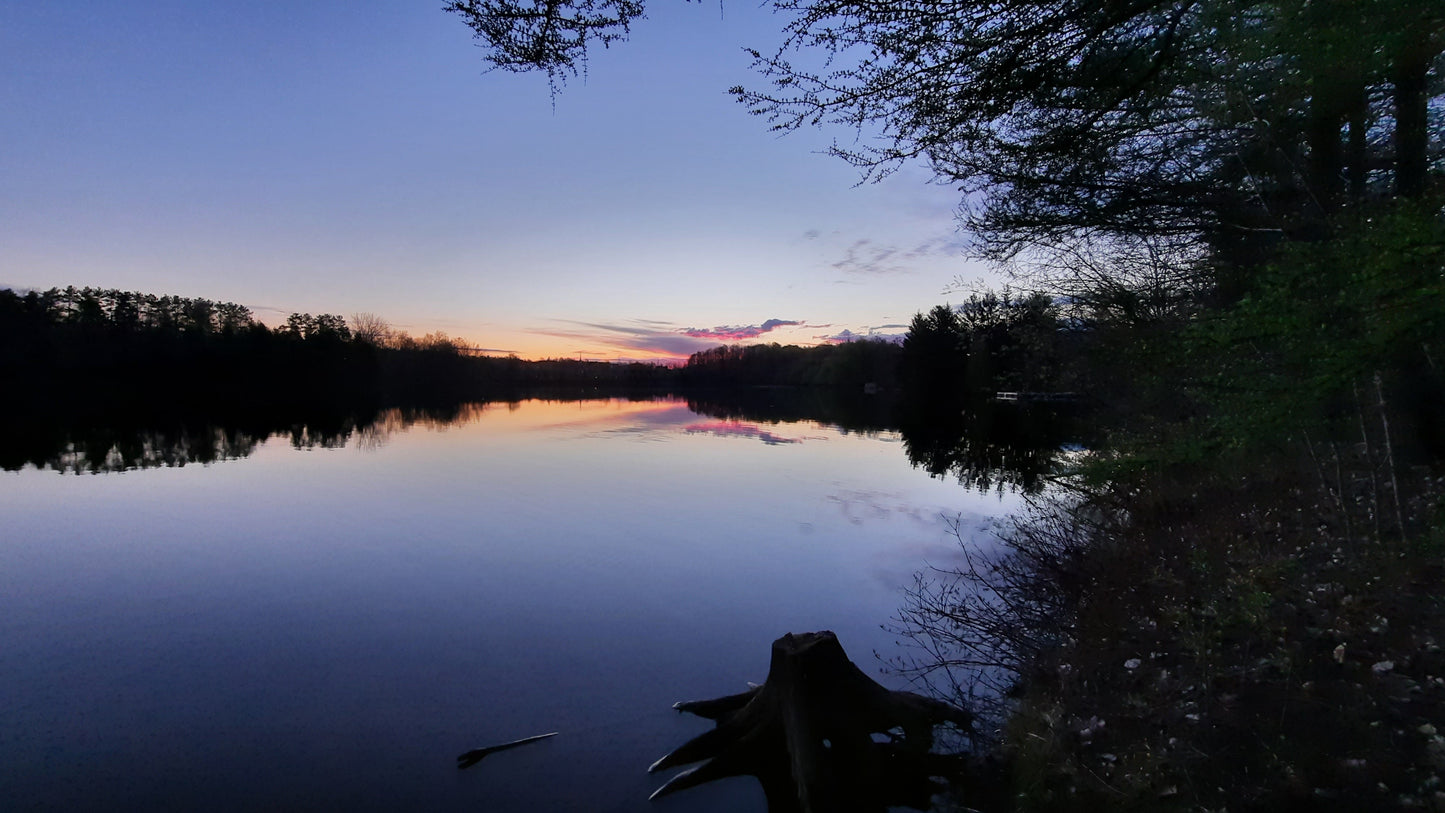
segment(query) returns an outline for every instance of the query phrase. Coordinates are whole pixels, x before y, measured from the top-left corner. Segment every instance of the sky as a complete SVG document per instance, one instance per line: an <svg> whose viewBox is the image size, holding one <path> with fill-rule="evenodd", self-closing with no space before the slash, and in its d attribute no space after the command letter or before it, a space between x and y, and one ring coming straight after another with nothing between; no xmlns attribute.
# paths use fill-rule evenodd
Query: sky
<svg viewBox="0 0 1445 813"><path fill-rule="evenodd" d="M913 166L877 184L861 184L858 171L821 151L856 136L844 129L775 134L725 92L731 85L762 85L742 48L772 49L785 19L755 4L654 2L629 41L592 54L585 74L553 98L544 76L489 72L468 27L433 1L325 0L222 3L187 0L49 0L0 4L0 287L93 286L239 302L273 326L290 313L374 313L415 336L440 330L477 348L529 358L674 359L727 341L817 344L856 336L901 334L912 315L940 303L955 280L991 282L989 268L965 258L955 216L960 193Z"/></svg>

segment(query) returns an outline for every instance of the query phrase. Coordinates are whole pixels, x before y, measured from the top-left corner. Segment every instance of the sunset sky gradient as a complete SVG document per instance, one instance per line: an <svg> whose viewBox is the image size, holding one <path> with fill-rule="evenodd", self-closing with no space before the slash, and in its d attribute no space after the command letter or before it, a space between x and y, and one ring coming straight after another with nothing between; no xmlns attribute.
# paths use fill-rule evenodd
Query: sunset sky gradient
<svg viewBox="0 0 1445 813"><path fill-rule="evenodd" d="M0 286L38 289L75 284L240 302L273 325L292 312L375 313L415 335L440 330L478 347L530 357L675 358L728 341L806 343L900 333L913 313L943 301L950 282L986 278L987 268L965 260L954 216L960 194L914 167L877 184L859 186L857 171L819 152L851 131L774 134L724 92L734 84L759 84L741 47L771 48L785 20L753 5L656 2L629 42L593 55L586 74L553 100L543 76L488 73L465 25L430 2L263 1L245 4L150 0L99 2L74 1L0 4Z"/></svg>

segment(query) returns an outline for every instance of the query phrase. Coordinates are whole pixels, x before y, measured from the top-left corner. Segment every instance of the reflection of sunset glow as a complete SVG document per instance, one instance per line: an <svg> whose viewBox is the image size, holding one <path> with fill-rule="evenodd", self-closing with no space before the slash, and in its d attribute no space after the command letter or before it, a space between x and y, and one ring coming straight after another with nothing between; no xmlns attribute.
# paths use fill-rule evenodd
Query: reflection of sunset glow
<svg viewBox="0 0 1445 813"><path fill-rule="evenodd" d="M738 421L719 420L714 421L691 423L683 430L690 434L700 433L721 436L755 438L769 445L789 444L802 442L803 438L786 438L754 424L745 423Z"/></svg>
<svg viewBox="0 0 1445 813"><path fill-rule="evenodd" d="M577 402L551 402L529 401L525 411L529 429L546 429L588 427L604 429L635 425L650 426L660 423L676 423L691 418L694 414L683 401L670 398L634 401L619 399Z"/></svg>
<svg viewBox="0 0 1445 813"><path fill-rule="evenodd" d="M808 332L822 326L810 326L801 321L772 318L759 324L723 326L711 328L682 327L669 322L638 320L611 322L560 320L554 325L529 327L526 347L517 351L522 357L531 359L552 358L587 359L603 361L637 361L681 365L691 354L729 343L754 344L766 334L775 334L770 338L808 345L816 344ZM570 350L538 352L539 342L546 342L548 347Z"/></svg>
<svg viewBox="0 0 1445 813"><path fill-rule="evenodd" d="M776 426L726 418L712 419L693 411L687 401L673 396L660 396L651 400L603 399L580 401L531 399L514 402L471 403L445 408L391 409L380 412L373 420L360 424L354 436L361 448L381 448L394 436L418 430L433 433L460 431L472 434L520 437L529 433L579 432L582 436L628 434L658 439L678 434L754 439L770 446L798 444L811 440L826 440L836 432L847 436L850 431L809 421L799 421L788 424L789 429L811 432L807 434L787 436L778 433ZM885 433L864 433L886 442L896 440Z"/></svg>
<svg viewBox="0 0 1445 813"><path fill-rule="evenodd" d="M470 403L444 409L389 409L381 412L373 422L360 430L358 444L364 448L377 448L384 445L391 436L419 429L436 433L465 428L471 432L508 434L565 429L586 428L613 430L623 427L654 427L660 425L678 425L696 417L683 401L667 398L653 400L612 399L575 401L529 399L516 402L488 402Z"/></svg>

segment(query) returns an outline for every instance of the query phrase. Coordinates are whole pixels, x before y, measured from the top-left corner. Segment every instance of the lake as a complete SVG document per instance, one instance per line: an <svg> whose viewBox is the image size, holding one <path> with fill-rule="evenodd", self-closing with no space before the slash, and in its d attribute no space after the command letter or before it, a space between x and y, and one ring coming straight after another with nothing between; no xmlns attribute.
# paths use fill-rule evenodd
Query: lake
<svg viewBox="0 0 1445 813"><path fill-rule="evenodd" d="M204 809L763 811L762 791L751 778L727 780L649 804L646 796L667 777L646 774L649 763L713 724L672 711L672 702L734 694L766 676L770 643L785 632L833 629L855 662L886 685L904 688L878 661L900 653L884 629L919 569L957 564L962 553L947 520L958 519L971 545L993 545L990 526L1022 501L1010 488L965 488L946 461L936 477L914 464L920 443L891 428L844 428L824 420L749 419L745 411L709 409L675 398L475 403L436 413L392 410L356 420L245 429L192 426L143 434L95 433L0 472L0 796L9 810ZM559 736L456 770L457 753L553 730Z"/></svg>

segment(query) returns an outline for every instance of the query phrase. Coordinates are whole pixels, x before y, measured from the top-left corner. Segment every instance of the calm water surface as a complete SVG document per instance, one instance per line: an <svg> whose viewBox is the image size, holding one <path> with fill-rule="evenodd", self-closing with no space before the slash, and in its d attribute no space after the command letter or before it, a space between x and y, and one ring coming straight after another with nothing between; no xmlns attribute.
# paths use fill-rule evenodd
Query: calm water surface
<svg viewBox="0 0 1445 813"><path fill-rule="evenodd" d="M945 518L959 517L984 545L991 520L1017 506L1017 498L970 491L911 467L896 432L850 433L820 423L753 423L698 415L680 401L612 401L471 406L454 422L390 420L346 436L344 445L323 449L274 435L242 457L210 464L77 475L30 468L0 474L0 799L7 809L686 810L763 810L762 793L752 779L731 780L649 804L648 763L712 724L671 711L673 701L732 694L766 675L770 641L788 631L832 629L865 672L898 650L881 627L897 610L914 571L959 557ZM560 735L457 772L453 758L463 750L553 730Z"/></svg>

